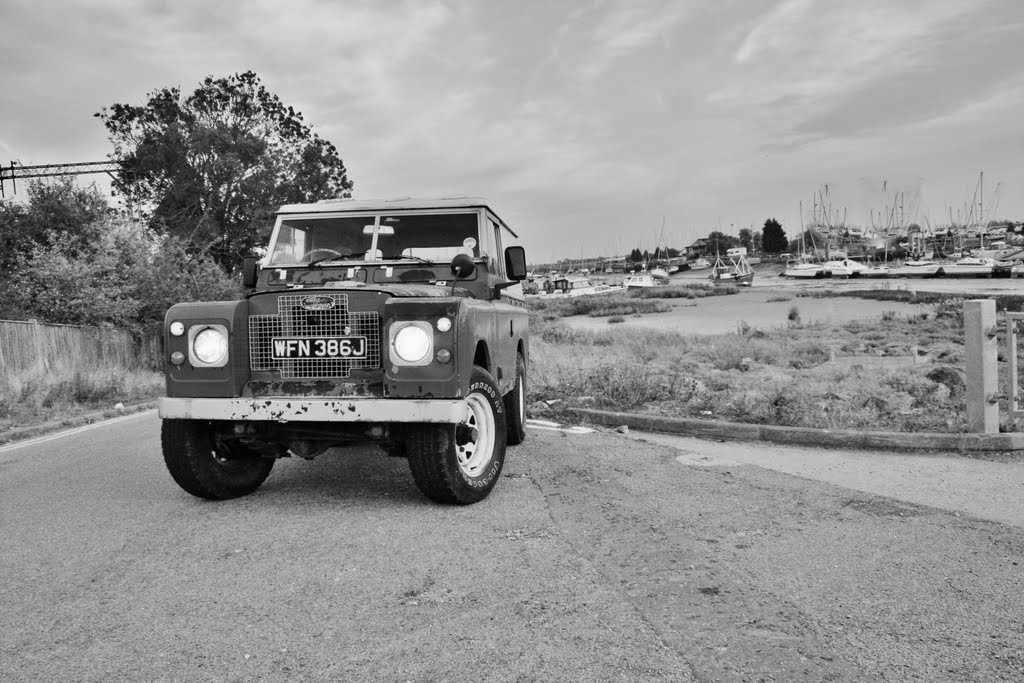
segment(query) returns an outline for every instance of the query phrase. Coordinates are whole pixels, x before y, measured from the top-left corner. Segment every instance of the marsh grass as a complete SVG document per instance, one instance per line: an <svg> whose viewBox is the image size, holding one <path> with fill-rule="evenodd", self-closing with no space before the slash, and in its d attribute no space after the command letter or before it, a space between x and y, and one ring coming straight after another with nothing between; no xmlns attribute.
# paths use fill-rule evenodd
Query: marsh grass
<svg viewBox="0 0 1024 683"><path fill-rule="evenodd" d="M708 283L694 283L685 285L676 285L639 289L632 293L634 296L645 299L669 299L678 298L695 299L716 296L723 296L737 294L740 289L734 285L715 285Z"/></svg>
<svg viewBox="0 0 1024 683"><path fill-rule="evenodd" d="M154 398L163 394L165 385L162 372L109 369L84 370L57 369L49 372L35 371L8 378L0 378L0 429L64 419L99 410L113 408L116 403L130 403Z"/></svg>
<svg viewBox="0 0 1024 683"><path fill-rule="evenodd" d="M531 311L561 317L584 315L591 317L599 317L666 312L672 309L670 304L655 300L644 300L630 296L626 293L604 296L589 296L566 298L545 299L541 298L531 299L529 304Z"/></svg>
<svg viewBox="0 0 1024 683"><path fill-rule="evenodd" d="M964 398L925 376L940 365L963 368L962 332L951 320L937 317L924 320L880 318L836 325L819 323L767 331L742 329L736 334L688 336L658 330L613 328L596 331L574 330L560 320L540 318L531 343L532 400L563 399L566 407L582 406L679 416L706 417L743 422L837 429L963 432L965 411ZM929 363L914 364L910 354L928 355ZM852 363L830 362L832 356L854 356ZM895 364L871 360L895 357Z"/></svg>

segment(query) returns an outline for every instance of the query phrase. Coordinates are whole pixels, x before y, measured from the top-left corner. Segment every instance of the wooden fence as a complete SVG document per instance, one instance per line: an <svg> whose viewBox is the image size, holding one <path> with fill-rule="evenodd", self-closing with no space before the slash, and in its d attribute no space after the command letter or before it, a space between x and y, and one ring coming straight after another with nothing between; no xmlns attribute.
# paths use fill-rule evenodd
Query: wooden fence
<svg viewBox="0 0 1024 683"><path fill-rule="evenodd" d="M65 368L82 370L117 367L129 369L162 369L162 338L157 335L140 337L124 330L112 328L41 323L34 321L14 321L0 320L0 378L8 378L32 371L50 372Z"/></svg>

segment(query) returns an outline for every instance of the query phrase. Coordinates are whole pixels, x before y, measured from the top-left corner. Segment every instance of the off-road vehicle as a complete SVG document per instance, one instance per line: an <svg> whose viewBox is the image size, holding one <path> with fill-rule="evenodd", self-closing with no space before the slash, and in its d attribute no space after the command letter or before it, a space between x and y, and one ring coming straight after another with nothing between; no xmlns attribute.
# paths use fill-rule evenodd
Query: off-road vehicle
<svg viewBox="0 0 1024 683"><path fill-rule="evenodd" d="M526 277L526 257L514 234L483 198L374 201L339 200L281 207L264 257L243 262L244 300L177 304L166 315L167 397L159 400L164 460L174 480L187 492L207 499L227 499L251 493L267 479L276 458L295 456L310 459L333 447L373 440L389 455L407 458L415 484L430 500L468 505L486 497L500 476L507 446L524 440L524 403L529 362L528 321L520 281Z"/></svg>

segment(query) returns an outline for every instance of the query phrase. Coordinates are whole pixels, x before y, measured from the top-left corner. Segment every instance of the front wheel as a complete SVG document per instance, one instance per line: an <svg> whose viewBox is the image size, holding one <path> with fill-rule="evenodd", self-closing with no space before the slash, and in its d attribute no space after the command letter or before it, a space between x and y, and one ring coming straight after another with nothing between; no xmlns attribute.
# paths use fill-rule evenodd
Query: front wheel
<svg viewBox="0 0 1024 683"><path fill-rule="evenodd" d="M507 433L507 445L520 445L526 438L525 420L526 386L526 363L522 354L517 354L516 365L516 380L512 390L504 399L506 411Z"/></svg>
<svg viewBox="0 0 1024 683"><path fill-rule="evenodd" d="M437 502L467 505L483 500L490 493L500 476L505 456L507 431L504 405L496 384L490 374L482 368L474 366L467 398L469 411L466 421L456 425L425 425L411 430L405 443L410 469L417 486L426 497Z"/></svg>
<svg viewBox="0 0 1024 683"><path fill-rule="evenodd" d="M217 438L209 421L182 419L165 419L162 424L161 437L164 461L173 479L183 490L197 497L215 500L221 500L239 497L253 492L264 482L269 475L274 463L274 459L262 457L256 452L239 443L229 443Z"/></svg>

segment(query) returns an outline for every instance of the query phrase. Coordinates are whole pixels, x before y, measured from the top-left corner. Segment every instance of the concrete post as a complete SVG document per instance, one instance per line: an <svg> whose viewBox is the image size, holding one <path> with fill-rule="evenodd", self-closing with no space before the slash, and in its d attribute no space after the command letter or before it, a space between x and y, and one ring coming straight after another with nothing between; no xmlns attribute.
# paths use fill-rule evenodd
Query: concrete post
<svg viewBox="0 0 1024 683"><path fill-rule="evenodd" d="M966 363L966 400L968 431L975 433L998 433L999 429L997 361L996 312L994 300L966 300L964 304L964 323Z"/></svg>

